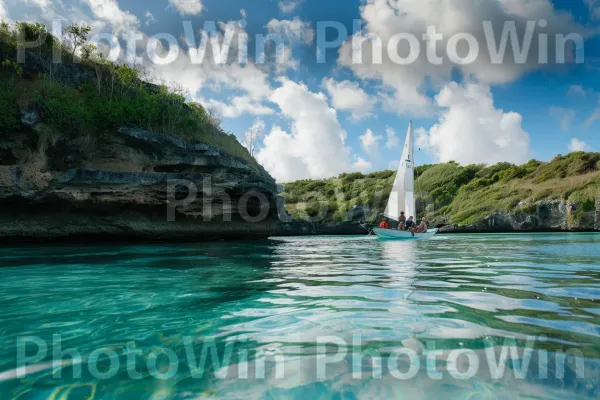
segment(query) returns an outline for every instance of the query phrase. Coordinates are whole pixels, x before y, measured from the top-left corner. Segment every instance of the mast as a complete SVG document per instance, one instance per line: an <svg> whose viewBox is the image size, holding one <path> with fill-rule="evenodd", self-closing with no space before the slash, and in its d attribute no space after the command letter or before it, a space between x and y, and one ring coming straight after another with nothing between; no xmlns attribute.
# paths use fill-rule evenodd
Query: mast
<svg viewBox="0 0 600 400"><path fill-rule="evenodd" d="M406 182L405 193L406 200L405 203L406 214L407 218L413 216L417 220L415 198L414 169L415 165L414 154L414 140L413 123L411 119L409 125L407 142L409 154L406 160L407 168L405 178Z"/></svg>

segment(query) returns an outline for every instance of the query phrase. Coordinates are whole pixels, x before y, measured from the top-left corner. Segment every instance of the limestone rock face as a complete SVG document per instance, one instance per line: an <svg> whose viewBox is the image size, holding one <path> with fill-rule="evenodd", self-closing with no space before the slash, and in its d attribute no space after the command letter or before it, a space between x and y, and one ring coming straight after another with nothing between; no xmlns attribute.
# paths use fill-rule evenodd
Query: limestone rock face
<svg viewBox="0 0 600 400"><path fill-rule="evenodd" d="M596 210L586 212L579 209L579 205L560 200L552 200L535 203L535 210L529 213L521 212L514 214L499 213L490 215L475 224L465 226L449 225L442 227L439 233L468 233L499 232L541 232L588 231L600 230L600 201L596 205Z"/></svg>
<svg viewBox="0 0 600 400"><path fill-rule="evenodd" d="M242 159L221 154L216 148L205 144L126 127L99 136L64 139L44 137L44 127L34 112L24 111L21 120L30 130L0 135L0 241L87 240L95 238L102 240L204 240L266 238L274 232L278 221L278 195L276 183L265 170Z"/></svg>

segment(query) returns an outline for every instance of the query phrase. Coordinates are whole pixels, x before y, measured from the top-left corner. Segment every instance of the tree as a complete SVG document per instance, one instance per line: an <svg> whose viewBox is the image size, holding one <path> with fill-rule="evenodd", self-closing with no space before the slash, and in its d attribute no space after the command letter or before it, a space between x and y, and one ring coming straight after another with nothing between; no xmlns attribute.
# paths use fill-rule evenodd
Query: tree
<svg viewBox="0 0 600 400"><path fill-rule="evenodd" d="M0 40L4 42L10 42L13 38L13 34L11 31L10 26L7 22L3 21L0 21Z"/></svg>
<svg viewBox="0 0 600 400"><path fill-rule="evenodd" d="M92 29L91 27L83 24L81 25L73 24L65 29L65 33L67 34L72 45L72 57L74 57L76 52L79 47L84 45L87 41L90 33Z"/></svg>
<svg viewBox="0 0 600 400"><path fill-rule="evenodd" d="M207 108L207 122L211 129L212 144L215 145L216 143L216 137L218 133L222 132L222 119L218 113L214 108Z"/></svg>
<svg viewBox="0 0 600 400"><path fill-rule="evenodd" d="M248 150L253 157L258 149L260 141L266 126L264 121L257 119L250 128L245 134L243 138L242 143Z"/></svg>
<svg viewBox="0 0 600 400"><path fill-rule="evenodd" d="M208 123L212 125L215 129L220 130L221 130L222 120L217 110L213 108L208 108L207 113Z"/></svg>
<svg viewBox="0 0 600 400"><path fill-rule="evenodd" d="M82 47L82 54L84 59L87 60L91 59L94 53L97 49L97 48L95 45L91 44L86 44L88 45Z"/></svg>

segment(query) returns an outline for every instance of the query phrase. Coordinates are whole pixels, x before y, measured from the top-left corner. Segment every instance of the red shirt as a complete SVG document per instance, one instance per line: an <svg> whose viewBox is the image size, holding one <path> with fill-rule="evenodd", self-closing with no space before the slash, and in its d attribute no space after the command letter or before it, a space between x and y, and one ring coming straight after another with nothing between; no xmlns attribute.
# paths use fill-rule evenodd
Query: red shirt
<svg viewBox="0 0 600 400"><path fill-rule="evenodd" d="M379 227L383 229L389 229L389 225L385 220L380 223Z"/></svg>

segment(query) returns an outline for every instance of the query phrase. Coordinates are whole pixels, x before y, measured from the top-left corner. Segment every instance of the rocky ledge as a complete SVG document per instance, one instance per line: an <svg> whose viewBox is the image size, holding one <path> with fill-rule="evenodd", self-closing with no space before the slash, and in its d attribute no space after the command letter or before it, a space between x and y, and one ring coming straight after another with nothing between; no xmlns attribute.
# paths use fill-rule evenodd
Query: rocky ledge
<svg viewBox="0 0 600 400"><path fill-rule="evenodd" d="M278 188L272 177L258 165L250 165L246 160L221 154L216 148L202 143L185 141L178 138L127 127L95 137L72 138L46 137L44 127L35 113L23 112L22 123L29 128L13 134L3 134L0 138L0 240L4 242L61 240L205 240L266 238L274 233L278 220Z"/></svg>

